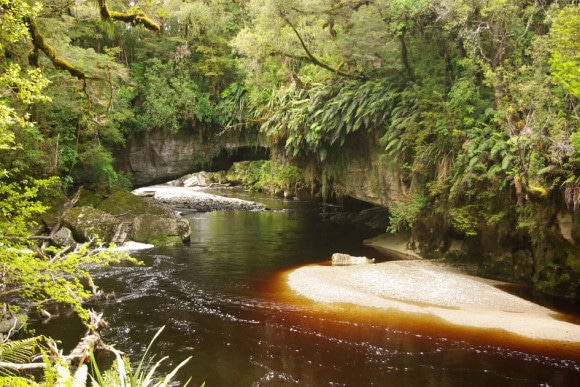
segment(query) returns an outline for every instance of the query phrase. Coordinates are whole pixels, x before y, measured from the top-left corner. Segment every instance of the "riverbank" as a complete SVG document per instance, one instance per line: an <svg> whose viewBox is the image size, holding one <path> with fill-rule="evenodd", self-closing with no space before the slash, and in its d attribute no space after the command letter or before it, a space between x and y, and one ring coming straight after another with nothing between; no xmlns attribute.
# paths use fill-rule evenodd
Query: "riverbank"
<svg viewBox="0 0 580 387"><path fill-rule="evenodd" d="M372 265L348 266L344 267L312 265L299 268L288 274L288 285L296 293L318 303L332 303L349 304L386 310L394 310L405 313L436 317L456 326L500 330L529 339L554 341L572 343L580 343L580 325L555 319L556 312L507 293L494 286L501 283L464 274L457 269L423 260L406 260L386 262Z"/></svg>
<svg viewBox="0 0 580 387"><path fill-rule="evenodd" d="M180 211L205 212L224 210L260 211L265 209L263 204L235 198L231 198L200 191L203 188L193 187L180 187L159 185L140 188L133 191L133 193L140 196L151 197L155 203L169 207Z"/></svg>

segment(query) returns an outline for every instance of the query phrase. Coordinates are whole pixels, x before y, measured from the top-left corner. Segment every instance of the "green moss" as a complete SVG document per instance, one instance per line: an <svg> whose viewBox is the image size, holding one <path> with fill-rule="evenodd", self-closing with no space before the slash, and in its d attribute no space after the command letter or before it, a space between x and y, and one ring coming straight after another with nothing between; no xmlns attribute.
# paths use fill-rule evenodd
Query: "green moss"
<svg viewBox="0 0 580 387"><path fill-rule="evenodd" d="M94 192L86 189L82 189L78 200L74 207L83 207L83 206L96 208L103 200L103 195Z"/></svg>
<svg viewBox="0 0 580 387"><path fill-rule="evenodd" d="M163 215L167 215L167 210L150 202L143 198L126 191L117 191L102 202L96 207L102 211L117 216L123 215L132 216L136 216L144 214Z"/></svg>
<svg viewBox="0 0 580 387"><path fill-rule="evenodd" d="M530 185L528 188L527 195L529 200L540 200L545 198L549 195L548 194L547 190L543 187Z"/></svg>
<svg viewBox="0 0 580 387"><path fill-rule="evenodd" d="M101 240L106 241L112 240L120 221L115 217L107 213L91 207L76 207L67 212L63 219L64 224L71 229L75 240L85 242L97 237Z"/></svg>
<svg viewBox="0 0 580 387"><path fill-rule="evenodd" d="M183 243L184 239L189 232L189 224L181 218L173 217L161 217L157 215L147 214L136 217L133 221L133 226L130 237L136 242L149 243L159 246L164 245L179 245Z"/></svg>
<svg viewBox="0 0 580 387"><path fill-rule="evenodd" d="M183 242L179 236L163 236L150 240L149 243L154 245L157 246L172 246L181 245L184 243Z"/></svg>
<svg viewBox="0 0 580 387"><path fill-rule="evenodd" d="M49 228L55 225L62 213L64 205L69 201L64 195L59 195L48 199L43 200L43 204L44 204L50 208L41 215L42 221Z"/></svg>
<svg viewBox="0 0 580 387"><path fill-rule="evenodd" d="M575 272L579 274L580 274L580 256L575 254L569 254L566 260L566 264Z"/></svg>

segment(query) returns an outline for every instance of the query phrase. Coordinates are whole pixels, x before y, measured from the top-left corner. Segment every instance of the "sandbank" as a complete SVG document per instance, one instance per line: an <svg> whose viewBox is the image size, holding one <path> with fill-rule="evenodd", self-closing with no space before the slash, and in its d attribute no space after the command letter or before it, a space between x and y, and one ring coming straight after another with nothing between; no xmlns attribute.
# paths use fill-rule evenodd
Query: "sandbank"
<svg viewBox="0 0 580 387"><path fill-rule="evenodd" d="M554 317L556 312L503 291L494 286L500 283L462 273L454 268L424 260L405 260L355 266L332 266L312 265L301 267L288 274L288 285L292 290L302 296L319 303L334 303L349 304L386 310L391 309L410 314L422 314L437 317L451 324L460 326L487 329L499 329L513 334L532 339L576 343L580 343L580 325L558 320Z"/></svg>

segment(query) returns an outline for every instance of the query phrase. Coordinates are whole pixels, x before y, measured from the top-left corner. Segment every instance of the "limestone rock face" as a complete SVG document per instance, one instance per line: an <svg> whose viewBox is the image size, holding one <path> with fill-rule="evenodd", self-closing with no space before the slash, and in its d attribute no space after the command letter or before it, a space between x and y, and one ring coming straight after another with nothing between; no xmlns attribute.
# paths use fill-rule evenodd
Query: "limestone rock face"
<svg viewBox="0 0 580 387"><path fill-rule="evenodd" d="M335 266L361 265L366 264L373 264L375 261L375 259L370 259L366 257L361 257L351 256L347 254L339 253L334 253L332 256L332 265Z"/></svg>
<svg viewBox="0 0 580 387"><path fill-rule="evenodd" d="M359 200L387 208L400 201L407 191L408 187L402 180L399 174L389 168L388 162L380 162L385 147L380 145L378 140L370 137L363 140L351 149L345 149L345 160L342 164L341 172L335 176L333 186L336 191Z"/></svg>
<svg viewBox="0 0 580 387"><path fill-rule="evenodd" d="M203 140L197 129L189 130L172 131L154 130L134 134L128 138L126 148L115 151L115 168L131 174L133 183L137 187L162 183L175 179L193 172L197 172L208 168L213 171L226 170L231 166L234 161L268 159L270 150L265 147L248 146L247 140L241 138L236 141L229 140L224 136L213 139L211 143Z"/></svg>
<svg viewBox="0 0 580 387"><path fill-rule="evenodd" d="M131 173L135 185L140 186L165 182L191 172L208 162L219 153L219 148L215 146L208 146L203 144L198 135L184 130L176 132L170 131L151 130L133 135L128 139L126 148L115 153L116 168Z"/></svg>

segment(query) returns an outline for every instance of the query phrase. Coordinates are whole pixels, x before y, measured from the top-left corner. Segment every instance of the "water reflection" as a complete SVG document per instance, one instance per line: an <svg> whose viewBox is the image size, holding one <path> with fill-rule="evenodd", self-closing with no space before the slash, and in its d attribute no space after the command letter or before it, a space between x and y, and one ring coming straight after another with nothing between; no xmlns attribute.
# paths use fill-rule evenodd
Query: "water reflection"
<svg viewBox="0 0 580 387"><path fill-rule="evenodd" d="M294 266L327 260L334 251L385 258L363 247L360 242L369 235L350 227L334 225L321 219L310 203L276 202L266 204L277 211L261 212L219 212L189 215L192 226L191 245L156 249L139 257L146 263L144 267L117 267L104 270L97 275L98 284L108 291L116 291L118 302L106 306L104 312L111 326L104 339L137 359L161 325L167 325L153 351L172 360L167 369L193 354L192 359L179 375L182 381L193 376L193 385L225 386L331 385L336 386L389 385L486 385L580 385L580 353L565 353L559 356L516 348L490 336L490 346L481 334L458 330L443 331L435 322L410 318L400 315L357 310L352 307L334 306L322 311L307 302L299 302L283 290L283 273Z"/></svg>

